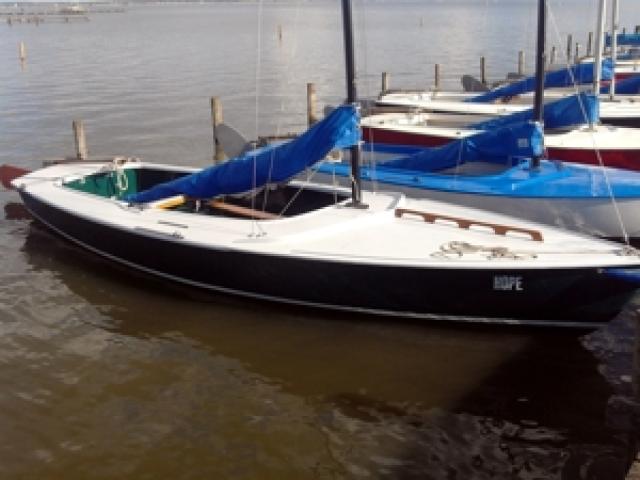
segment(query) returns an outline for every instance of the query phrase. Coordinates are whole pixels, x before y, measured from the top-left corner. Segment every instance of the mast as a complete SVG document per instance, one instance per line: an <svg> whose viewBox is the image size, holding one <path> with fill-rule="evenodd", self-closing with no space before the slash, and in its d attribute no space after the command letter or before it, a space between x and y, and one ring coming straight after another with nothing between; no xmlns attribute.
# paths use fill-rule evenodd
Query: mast
<svg viewBox="0 0 640 480"><path fill-rule="evenodd" d="M599 7L597 28L596 35L596 47L594 65L594 78L593 91L594 95L599 96L600 91L602 72L602 64L604 36L605 22L606 0L600 0Z"/></svg>
<svg viewBox="0 0 640 480"><path fill-rule="evenodd" d="M345 52L346 72L347 103L356 104L357 100L355 73L354 44L353 39L353 30L351 0L342 0L343 27ZM360 144L351 147L351 180L352 198L350 206L357 208L362 208L366 207L361 201L360 159L361 155Z"/></svg>
<svg viewBox="0 0 640 480"><path fill-rule="evenodd" d="M615 68L617 61L617 36L619 17L619 5L618 0L612 0L612 9L611 32L611 40L610 44L613 73L612 78L610 84L610 97L613 101L615 97L615 89L616 85L615 74Z"/></svg>
<svg viewBox="0 0 640 480"><path fill-rule="evenodd" d="M536 60L536 84L534 102L534 115L533 120L544 127L544 106L545 56L546 24L546 0L539 0L538 9L538 28L537 37ZM540 156L534 156L532 158L531 169L537 169L540 165Z"/></svg>

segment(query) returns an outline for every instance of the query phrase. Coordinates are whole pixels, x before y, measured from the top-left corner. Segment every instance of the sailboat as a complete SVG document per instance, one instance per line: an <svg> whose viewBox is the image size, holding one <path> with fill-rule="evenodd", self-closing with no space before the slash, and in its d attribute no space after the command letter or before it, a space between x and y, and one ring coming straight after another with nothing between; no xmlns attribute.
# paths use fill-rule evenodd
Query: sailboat
<svg viewBox="0 0 640 480"><path fill-rule="evenodd" d="M544 78L547 99L556 100L576 93L576 89L591 88L593 93L600 93L600 117L603 124L623 127L640 127L640 76L624 75L628 78L617 81L615 49L612 49L613 59L603 59L604 16L606 9L606 0L600 0L596 40L596 56L594 60L547 73ZM536 82L535 77L529 77L480 93L464 93L440 91L397 92L383 93L376 103L382 107L470 115L509 115L530 108L534 99L532 93ZM606 80L615 88L615 92L607 85L601 86L601 80ZM614 0L614 18L617 11L617 0ZM615 30L617 24L617 19L612 22Z"/></svg>
<svg viewBox="0 0 640 480"><path fill-rule="evenodd" d="M538 61L535 110L489 120L468 129L425 125L389 120L395 114L382 114L378 125L369 118L363 120L364 138L369 141L417 145L450 143L439 148L413 149L402 154L395 148L395 155L387 154L384 146L372 144L367 164L362 167L363 179L374 187L398 189L413 197L428 198L469 206L474 206L505 214L514 215L600 237L640 243L640 172L604 167L608 162L640 170L640 149L634 150L615 142L615 130L608 139L609 150L594 149L606 136L606 128L599 139L589 126L566 129L586 114L593 125L597 120L598 99L591 95L583 94L545 106L543 101L542 64ZM334 162L326 162L318 168L325 181L345 179L349 175L344 165ZM559 162L556 157L582 160L594 166ZM541 130L541 124L559 132L551 135ZM545 150L552 156L553 160L543 160ZM530 123L531 119L538 120L537 126ZM538 52L538 58L543 57L543 50Z"/></svg>
<svg viewBox="0 0 640 480"><path fill-rule="evenodd" d="M350 0L342 0L348 101L297 139L255 152L248 152L229 162L200 170L121 159L105 163L76 162L51 166L16 178L12 182L30 213L40 222L72 242L114 262L193 287L283 303L404 317L560 325L595 326L617 314L637 288L623 273L640 268L640 253L632 248L493 213L426 200L411 199L400 193L363 193L360 183L360 150ZM296 173L321 160L331 149L349 147L351 152L351 184L349 189L291 179Z"/></svg>
<svg viewBox="0 0 640 480"><path fill-rule="evenodd" d="M640 171L640 129L634 128L616 127L600 124L600 107L603 103L593 94L581 93L545 105L545 143L546 155L554 160L635 170ZM425 112L420 113L410 112L381 113L365 117L362 122L363 134L366 141L371 142L407 145L438 146L474 135L489 129L530 119L533 115L533 108L508 115L494 117L488 116Z"/></svg>

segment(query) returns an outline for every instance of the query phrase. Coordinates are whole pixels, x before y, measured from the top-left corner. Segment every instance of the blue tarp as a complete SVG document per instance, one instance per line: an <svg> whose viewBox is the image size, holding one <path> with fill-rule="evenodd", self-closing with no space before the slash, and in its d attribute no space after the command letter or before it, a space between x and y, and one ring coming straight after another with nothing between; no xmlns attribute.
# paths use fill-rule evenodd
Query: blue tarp
<svg viewBox="0 0 640 480"><path fill-rule="evenodd" d="M559 128L588 123L592 124L599 122L599 102L597 97L590 93L584 92L544 105L544 128ZM470 125L470 128L481 130L488 130L519 123L529 121L533 119L533 108L508 115L496 117L492 119Z"/></svg>
<svg viewBox="0 0 640 480"><path fill-rule="evenodd" d="M584 63L545 74L545 88L550 88L572 86L576 84L591 83L594 78L594 63ZM510 97L533 91L536 83L535 77L530 77L470 98L464 101L480 103L491 101L506 97ZM611 80L613 71L611 59L605 59L602 63L602 80Z"/></svg>
<svg viewBox="0 0 640 480"><path fill-rule="evenodd" d="M541 156L544 148L543 132L539 124L528 122L480 133L460 140L455 141L441 147L425 149L421 152L389 161L384 163L385 168L393 168L428 172L449 168L466 162L481 161L509 165L516 163L524 157Z"/></svg>
<svg viewBox="0 0 640 480"><path fill-rule="evenodd" d="M617 44L620 46L624 45L627 46L640 46L640 34L634 33L627 33L625 34L617 34ZM611 34L607 34L605 42L607 47L611 47L611 38L612 40Z"/></svg>
<svg viewBox="0 0 640 480"><path fill-rule="evenodd" d="M635 75L620 81L616 81L615 88L615 93L620 94L633 95L640 94L640 75ZM601 88L601 93L610 93L610 88L608 85Z"/></svg>
<svg viewBox="0 0 640 480"><path fill-rule="evenodd" d="M263 186L268 183L285 181L311 165L323 159L331 150L349 147L358 143L360 139L359 116L355 107L351 105L344 105L335 109L324 119L313 126L299 137L287 143L247 153L223 163L166 183L161 184L142 192L127 196L126 201L137 203L149 202L181 194L196 198L210 198L223 194L241 193Z"/></svg>

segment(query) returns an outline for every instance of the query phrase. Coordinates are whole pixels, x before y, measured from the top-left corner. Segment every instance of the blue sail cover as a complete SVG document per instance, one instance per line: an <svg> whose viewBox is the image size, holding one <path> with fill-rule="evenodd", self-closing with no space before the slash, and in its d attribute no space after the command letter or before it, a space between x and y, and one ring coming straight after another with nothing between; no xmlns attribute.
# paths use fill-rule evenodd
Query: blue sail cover
<svg viewBox="0 0 640 480"><path fill-rule="evenodd" d="M544 108L544 128L559 128L588 123L592 124L599 122L599 102L597 97L590 93L582 92L545 105ZM508 115L496 117L486 121L480 122L470 125L470 128L481 130L488 130L525 122L533 120L533 108L525 110Z"/></svg>
<svg viewBox="0 0 640 480"><path fill-rule="evenodd" d="M626 33L624 34L617 34L617 44L620 46L624 45L625 46L640 46L640 34L634 33ZM612 40L611 34L607 34L605 42L607 47L611 47L611 38Z"/></svg>
<svg viewBox="0 0 640 480"><path fill-rule="evenodd" d="M537 123L527 122L485 132L452 142L441 147L427 148L418 153L385 162L384 167L426 172L439 170L454 167L463 163L477 161L490 162L509 165L516 163L524 157L541 156L544 148L544 139L541 127Z"/></svg>
<svg viewBox="0 0 640 480"><path fill-rule="evenodd" d="M581 63L571 67L547 73L545 76L544 88L548 88L572 86L576 84L591 83L594 79L594 63ZM478 103L489 102L506 97L511 97L533 91L536 83L535 77L530 77L467 99L465 101ZM611 59L605 59L602 63L602 80L611 80L613 72Z"/></svg>
<svg viewBox="0 0 640 480"><path fill-rule="evenodd" d="M314 125L298 138L286 143L247 153L223 163L157 186L145 191L127 196L126 201L137 203L145 203L181 194L196 198L210 198L223 194L241 193L263 186L268 183L285 181L311 165L323 159L332 150L352 146L360 142L359 115L354 105L344 105L335 109L324 119Z"/></svg>
<svg viewBox="0 0 640 480"><path fill-rule="evenodd" d="M619 81L617 79L615 85L615 90L616 94L635 95L640 94L640 75L635 75ZM601 93L610 93L610 86L608 85L601 88Z"/></svg>

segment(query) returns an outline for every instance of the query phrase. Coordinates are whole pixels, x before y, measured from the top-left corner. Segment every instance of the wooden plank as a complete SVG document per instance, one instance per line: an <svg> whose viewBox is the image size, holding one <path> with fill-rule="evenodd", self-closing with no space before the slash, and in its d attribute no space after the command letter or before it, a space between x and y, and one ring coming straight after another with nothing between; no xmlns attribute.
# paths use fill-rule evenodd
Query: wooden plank
<svg viewBox="0 0 640 480"><path fill-rule="evenodd" d="M272 213L239 206L227 203L217 200L213 200L206 203L214 208L226 211L242 216L263 220L271 220L280 218L280 216Z"/></svg>

